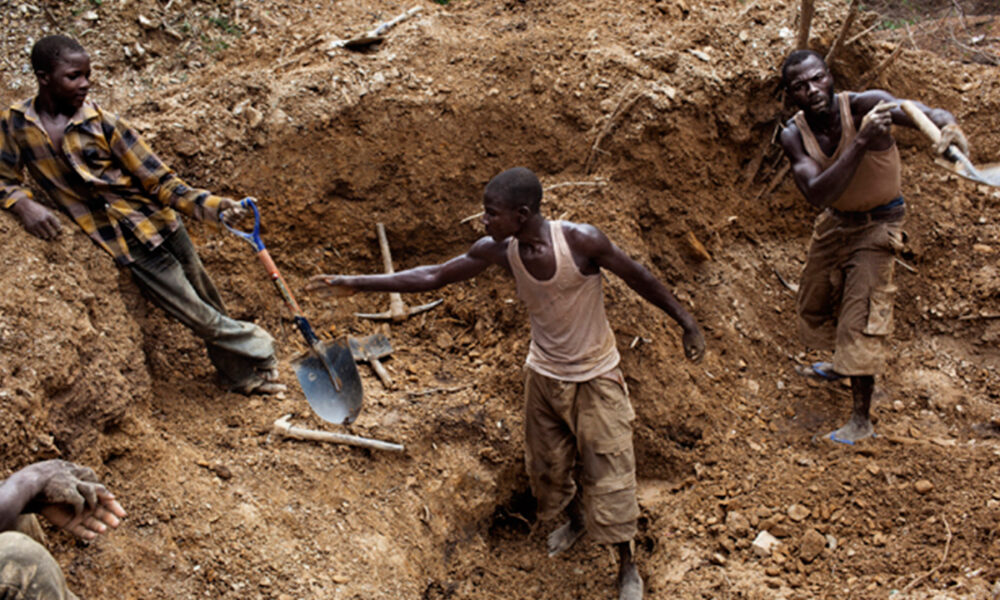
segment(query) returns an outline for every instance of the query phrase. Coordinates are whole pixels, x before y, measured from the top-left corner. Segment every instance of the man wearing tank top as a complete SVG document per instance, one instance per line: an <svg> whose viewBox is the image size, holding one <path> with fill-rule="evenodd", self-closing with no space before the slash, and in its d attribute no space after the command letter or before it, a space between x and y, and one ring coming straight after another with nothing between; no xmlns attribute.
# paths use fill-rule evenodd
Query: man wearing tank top
<svg viewBox="0 0 1000 600"><path fill-rule="evenodd" d="M806 375L831 380L850 377L854 408L847 424L825 436L832 441L853 444L874 434L869 411L876 375L884 369L886 336L891 332L894 294L893 272L895 253L901 249L905 204L900 191L900 158L890 125L917 126L899 107L901 101L883 90L833 93L833 78L821 55L803 49L790 54L782 66L782 81L789 99L800 109L782 130L781 143L791 163L794 180L809 203L822 210L816 221L797 296L800 335L807 347L834 351L832 362L818 362L799 370ZM942 131L942 140L934 149L941 154L954 143L968 156L968 144L950 112L914 102Z"/></svg>
<svg viewBox="0 0 1000 600"><path fill-rule="evenodd" d="M632 554L638 511L632 432L633 412L621 373L615 338L604 311L601 268L609 270L680 325L686 358L697 362L704 355L704 339L698 324L659 280L591 225L546 220L539 211L543 188L534 173L521 167L502 172L489 182L484 193L484 224L488 235L475 242L466 253L441 264L419 267L387 275L342 276L322 275L313 278L309 288L346 296L359 291L423 292L475 277L491 265L500 265L513 276L531 321L531 342L525 366L525 426L526 466L542 521L566 515L569 520L549 534L548 550L550 557L565 551L586 531L598 543L616 545L620 559L617 583L620 599L634 600L642 598L643 585ZM572 474L578 462L581 472L579 488Z"/></svg>

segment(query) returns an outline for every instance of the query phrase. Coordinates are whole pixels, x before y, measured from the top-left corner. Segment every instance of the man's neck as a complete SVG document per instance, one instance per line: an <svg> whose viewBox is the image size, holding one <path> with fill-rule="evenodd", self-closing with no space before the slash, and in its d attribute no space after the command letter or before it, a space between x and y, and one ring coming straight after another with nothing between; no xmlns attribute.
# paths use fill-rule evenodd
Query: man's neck
<svg viewBox="0 0 1000 600"><path fill-rule="evenodd" d="M840 113L837 96L833 95L828 112L818 112L804 111L805 117L807 122L814 133L836 133L839 129L841 125L840 120Z"/></svg>
<svg viewBox="0 0 1000 600"><path fill-rule="evenodd" d="M34 107L39 116L48 119L63 119L67 120L73 117L77 110L75 107L71 106L60 105L50 96L46 94L40 93L35 97Z"/></svg>
<svg viewBox="0 0 1000 600"><path fill-rule="evenodd" d="M537 248L542 247L550 243L550 238L548 234L549 225L549 221L543 217L540 213L536 213L525 223L520 232L516 235L519 245L524 246Z"/></svg>

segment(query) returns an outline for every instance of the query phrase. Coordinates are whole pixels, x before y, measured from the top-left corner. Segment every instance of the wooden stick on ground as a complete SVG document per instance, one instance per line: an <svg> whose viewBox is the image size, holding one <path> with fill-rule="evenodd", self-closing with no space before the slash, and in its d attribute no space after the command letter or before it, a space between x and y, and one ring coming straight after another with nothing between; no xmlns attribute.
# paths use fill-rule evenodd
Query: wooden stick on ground
<svg viewBox="0 0 1000 600"><path fill-rule="evenodd" d="M832 59L843 43L846 36L850 29L857 14L857 10L860 0L852 0L848 8L848 12L838 34L825 57L825 62L829 65Z"/></svg>
<svg viewBox="0 0 1000 600"><path fill-rule="evenodd" d="M952 539L952 533L950 528L946 519L942 515L941 519L946 529L947 535L944 551L941 559L938 565L926 573L916 578L901 590L901 595L905 594L915 587L918 583L939 571L941 567L943 567L947 559Z"/></svg>
<svg viewBox="0 0 1000 600"><path fill-rule="evenodd" d="M796 47L796 49L808 49L808 40L812 21L814 14L814 0L802 0L801 6L799 26L799 32Z"/></svg>

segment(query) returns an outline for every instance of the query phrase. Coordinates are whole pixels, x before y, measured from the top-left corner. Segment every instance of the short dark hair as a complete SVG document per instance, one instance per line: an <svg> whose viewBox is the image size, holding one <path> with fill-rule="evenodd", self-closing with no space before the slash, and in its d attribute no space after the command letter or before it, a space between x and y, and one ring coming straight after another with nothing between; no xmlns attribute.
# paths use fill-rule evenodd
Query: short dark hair
<svg viewBox="0 0 1000 600"><path fill-rule="evenodd" d="M515 167L502 172L489 181L485 189L485 194L495 199L503 202L512 208L517 208L525 205L531 212L538 213L543 192L540 181L532 171L524 167Z"/></svg>
<svg viewBox="0 0 1000 600"><path fill-rule="evenodd" d="M828 70L824 57L814 50L802 49L791 52L783 63L781 69L781 87L786 89L789 83L788 77L788 73L791 68L806 61L809 57L816 57Z"/></svg>
<svg viewBox="0 0 1000 600"><path fill-rule="evenodd" d="M39 39L33 46L30 57L32 69L37 72L51 73L62 55L74 53L85 53L85 50L75 39L62 35L51 35Z"/></svg>

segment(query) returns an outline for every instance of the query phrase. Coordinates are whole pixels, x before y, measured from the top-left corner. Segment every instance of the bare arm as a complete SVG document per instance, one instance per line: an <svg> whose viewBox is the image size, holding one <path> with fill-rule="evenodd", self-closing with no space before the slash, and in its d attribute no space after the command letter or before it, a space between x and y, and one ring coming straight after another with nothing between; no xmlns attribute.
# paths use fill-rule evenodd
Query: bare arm
<svg viewBox="0 0 1000 600"><path fill-rule="evenodd" d="M688 358L694 361L700 360L704 354L704 338L698 325L693 317L676 299L663 283L655 277L647 268L627 255L602 232L592 225L567 224L567 239L574 254L579 254L587 257L597 266L609 270L618 276L632 289L645 299L662 310L676 322L684 331L683 340L685 353Z"/></svg>
<svg viewBox="0 0 1000 600"><path fill-rule="evenodd" d="M346 296L360 291L373 292L401 292L405 293L427 291L472 278L479 274L492 264L499 265L509 269L506 258L506 250L507 242L497 242L489 237L484 237L473 244L467 252L440 264L420 266L391 274L367 275L319 275L312 277L306 288L311 291L321 291L333 295Z"/></svg>

